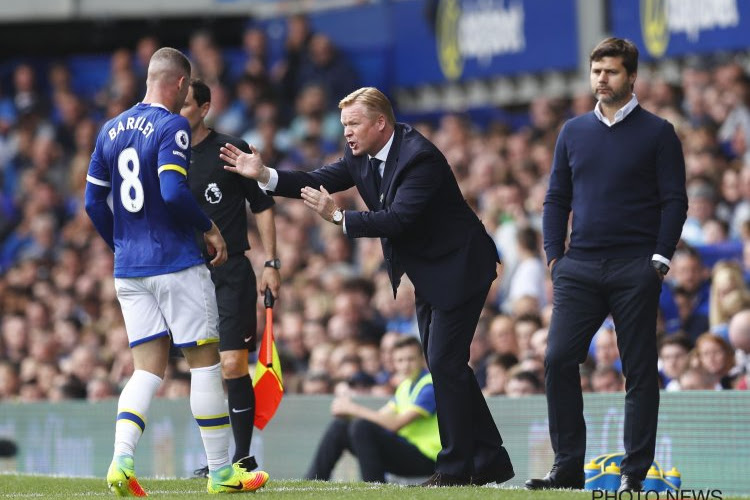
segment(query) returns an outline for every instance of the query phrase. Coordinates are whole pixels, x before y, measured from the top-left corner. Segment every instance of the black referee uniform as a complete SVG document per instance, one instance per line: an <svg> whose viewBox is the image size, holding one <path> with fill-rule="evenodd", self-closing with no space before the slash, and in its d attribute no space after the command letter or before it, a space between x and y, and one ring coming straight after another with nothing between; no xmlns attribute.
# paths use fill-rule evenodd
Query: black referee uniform
<svg viewBox="0 0 750 500"><path fill-rule="evenodd" d="M192 193L208 216L219 228L226 242L229 258L225 264L216 268L210 267L211 276L215 286L219 317L220 351L247 349L254 352L256 344L256 307L257 295L256 278L249 261L243 253L250 248L247 236L247 215L245 201L249 202L252 213L259 213L272 207L276 202L259 188L257 182L225 170L219 156L219 148L228 142L249 153L248 145L240 139L210 130L209 135L199 143L193 146L188 180ZM199 238L199 243L205 257L209 260L204 238Z"/></svg>

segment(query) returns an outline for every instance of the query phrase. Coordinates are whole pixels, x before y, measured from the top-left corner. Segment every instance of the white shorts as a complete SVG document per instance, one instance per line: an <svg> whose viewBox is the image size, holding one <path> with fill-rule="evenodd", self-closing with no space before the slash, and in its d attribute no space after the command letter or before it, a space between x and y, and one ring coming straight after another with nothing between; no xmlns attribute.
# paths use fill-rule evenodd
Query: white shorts
<svg viewBox="0 0 750 500"><path fill-rule="evenodd" d="M205 265L197 265L180 271L156 276L132 278L115 278L115 288L122 310L130 346L132 347L157 338L171 334L174 344L178 347L190 347L218 341L218 313L214 287L209 271Z"/></svg>

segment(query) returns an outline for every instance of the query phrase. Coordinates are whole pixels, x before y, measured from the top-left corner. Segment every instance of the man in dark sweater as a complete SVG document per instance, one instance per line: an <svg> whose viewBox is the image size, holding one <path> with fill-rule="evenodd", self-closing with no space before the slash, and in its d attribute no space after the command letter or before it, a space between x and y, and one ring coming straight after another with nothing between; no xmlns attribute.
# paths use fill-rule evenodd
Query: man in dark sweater
<svg viewBox="0 0 750 500"><path fill-rule="evenodd" d="M227 388L231 425L235 443L234 463L249 471L257 467L255 459L249 455L255 415L255 403L254 392L248 369L248 352L256 349L256 303L258 295L255 275L245 254L248 249L246 200L254 216L267 258L258 288L262 292L267 286L277 298L280 282L279 269L280 263L276 256L276 237L273 206L275 201L259 189L257 183L226 171L218 157L219 148L229 142L246 151L248 147L244 141L215 131L206 126L204 119L210 109L211 91L203 81L193 79L190 83L189 91L181 112L190 124L192 132L192 159L188 181L193 195L206 213L215 221L227 243L227 263L219 268L211 268L211 277L215 285L219 317L219 346L222 374ZM196 475L205 475L206 468L196 470ZM208 255L202 245L203 256Z"/></svg>
<svg viewBox="0 0 750 500"><path fill-rule="evenodd" d="M528 489L565 488L584 488L583 463L587 444L578 364L584 362L591 339L609 313L614 319L626 388L624 444L626 455L622 462L620 491L638 491L654 458L659 398L656 338L656 317L661 284L678 241L686 215L685 167L681 144L671 124L641 108L632 90L637 74L638 50L629 40L605 38L590 55L590 83L598 102L593 112L572 119L563 126L557 141L543 216L544 245L554 287L554 307L549 333L545 369L550 435L556 461L546 478L527 480ZM567 252L565 246L569 214L573 212L572 231Z"/></svg>

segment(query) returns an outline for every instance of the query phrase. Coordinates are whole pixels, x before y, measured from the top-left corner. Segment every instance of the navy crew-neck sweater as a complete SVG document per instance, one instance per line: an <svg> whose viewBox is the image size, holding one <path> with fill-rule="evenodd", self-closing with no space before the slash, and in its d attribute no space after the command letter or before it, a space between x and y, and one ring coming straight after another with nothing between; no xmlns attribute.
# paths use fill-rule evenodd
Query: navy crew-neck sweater
<svg viewBox="0 0 750 500"><path fill-rule="evenodd" d="M656 253L670 259L679 240L687 211L684 159L680 142L671 123L637 106L625 119L610 127L598 120L593 112L571 119L563 127L556 143L549 188L544 202L543 223L544 245L548 261L561 257L565 251L568 216L573 211L572 231L567 255L574 259L591 260L606 258L632 258Z"/></svg>

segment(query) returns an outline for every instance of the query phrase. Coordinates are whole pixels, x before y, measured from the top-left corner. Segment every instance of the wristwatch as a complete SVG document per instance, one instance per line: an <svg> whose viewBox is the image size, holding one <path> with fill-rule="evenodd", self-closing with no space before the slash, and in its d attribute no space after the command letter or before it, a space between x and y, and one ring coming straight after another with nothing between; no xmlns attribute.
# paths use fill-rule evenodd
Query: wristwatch
<svg viewBox="0 0 750 500"><path fill-rule="evenodd" d="M332 215L332 219L333 223L337 224L337 225L342 223L344 216L342 209L336 208L333 213Z"/></svg>
<svg viewBox="0 0 750 500"><path fill-rule="evenodd" d="M273 268L278 270L281 268L281 264L280 259L276 258L274 259L265 261L264 266L264 267L268 267Z"/></svg>
<svg viewBox="0 0 750 500"><path fill-rule="evenodd" d="M663 276L661 277L666 276L670 268L669 267L669 266L660 261L656 260L652 260L652 264L655 269Z"/></svg>

